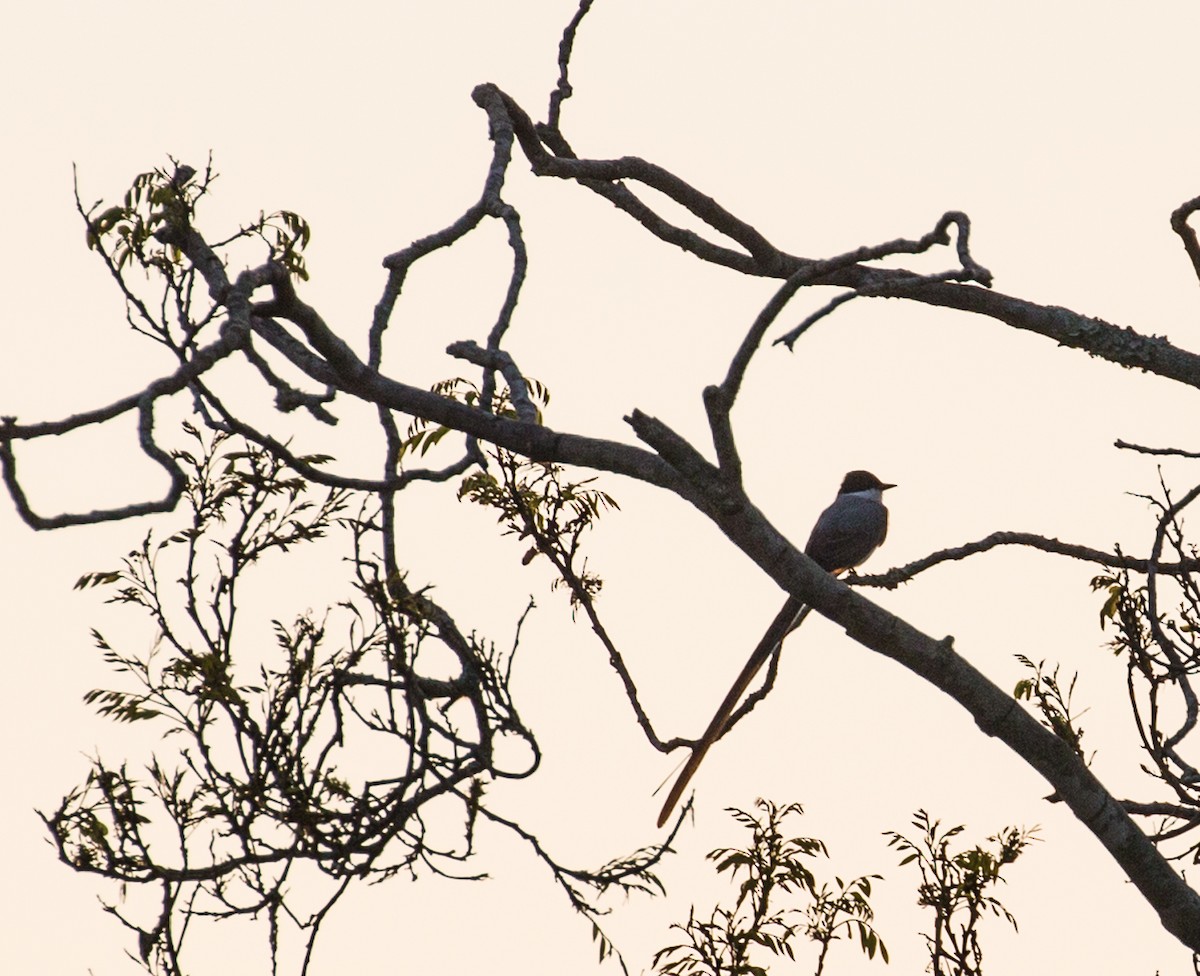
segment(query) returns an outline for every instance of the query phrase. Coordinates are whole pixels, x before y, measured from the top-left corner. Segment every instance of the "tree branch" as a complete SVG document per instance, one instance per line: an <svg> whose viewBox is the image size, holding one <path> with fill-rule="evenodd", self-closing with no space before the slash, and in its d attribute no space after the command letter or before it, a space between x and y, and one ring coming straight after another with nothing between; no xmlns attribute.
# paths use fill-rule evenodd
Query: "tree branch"
<svg viewBox="0 0 1200 976"><path fill-rule="evenodd" d="M1195 273L1200 279L1200 244L1197 240L1197 235L1188 222L1191 215L1200 209L1200 196L1182 204L1171 214L1170 221L1172 229L1180 236Z"/></svg>
<svg viewBox="0 0 1200 976"><path fill-rule="evenodd" d="M853 584L894 589L928 569L945 562L961 560L1000 546L1017 545L1097 564L1110 568L1122 568L1142 573L1153 571L1166 575L1180 575L1200 571L1200 559L1169 562L1156 562L1152 559L1139 558L1064 542L1060 540L1026 532L998 531L978 541L937 551L919 559L881 574L859 575L853 577Z"/></svg>

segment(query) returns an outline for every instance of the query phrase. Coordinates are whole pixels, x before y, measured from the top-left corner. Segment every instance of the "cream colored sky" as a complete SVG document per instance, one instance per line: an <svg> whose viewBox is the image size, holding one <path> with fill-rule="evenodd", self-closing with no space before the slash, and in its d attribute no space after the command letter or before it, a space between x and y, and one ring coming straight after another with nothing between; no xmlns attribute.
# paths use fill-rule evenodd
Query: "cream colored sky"
<svg viewBox="0 0 1200 976"><path fill-rule="evenodd" d="M726 3L599 0L579 38L564 129L581 156L641 155L676 171L793 253L816 257L929 229L945 209L964 209L974 221L974 252L1003 292L1076 309L1193 347L1200 292L1166 218L1200 189L1193 61L1185 44L1200 28L1196 5L1061 3ZM453 220L478 194L490 146L470 88L492 80L542 118L569 0L513 4L26 4L9 12L0 51L5 318L0 349L0 413L41 420L112 400L169 367L122 326L122 303L84 243L71 198L71 163L77 164L84 201L118 197L133 175L174 155L199 165L210 148L222 175L207 213L213 228L281 207L302 212L315 228L305 297L357 342L383 283L380 257ZM1118 369L986 320L893 302L857 302L821 324L789 354L771 349L757 359L735 418L753 499L799 542L847 468L865 466L892 482L893 533L872 566L879 569L1001 529L1037 531L1089 545L1147 551L1152 525L1132 492L1153 490L1155 465L1111 448L1114 439L1194 448L1195 393ZM884 873L877 907L896 973L923 969L911 883L879 836L921 805L981 838L1007 824L1041 824L1043 840L1013 870L1004 897L1022 924L1019 938L994 925L986 945L989 972L1183 974L1191 966L1091 837L1062 810L1041 802L1047 786L934 691L815 619L791 643L776 695L710 757L698 780L700 814L664 874L672 899L615 906L611 931L639 972L693 897L704 906L719 892L700 860L710 847L741 841L721 809L763 795L807 804L804 829L832 844L831 874ZM525 370L550 384L555 427L630 439L620 417L636 406L704 442L699 389L716 378L773 284L746 280L665 248L585 189L534 179L518 160L506 191L523 215L533 268L510 345ZM0 687L0 823L9 845L0 918L7 972L128 974L125 933L96 906L97 886L56 863L34 816L84 775L86 754L144 759L146 730L109 729L80 702L84 691L110 682L86 634L133 624L70 586L81 573L109 565L142 537L147 523L32 534L0 503L6 680ZM467 625L504 639L530 591L541 605L525 635L516 692L547 753L536 779L492 794L570 862L592 865L654 839L652 790L672 766L642 740L600 648L537 572L517 572L517 551L451 501L423 491L408 503L424 515L410 533L410 566ZM609 580L601 606L665 734L696 733L780 601L779 592L700 519L669 497L607 479L624 508L596 533L591 564ZM538 867L507 839L494 838L481 859L487 884L395 883L353 895L330 926L316 972L562 973L594 968L588 933ZM1088 567L1005 551L935 571L879 601L933 635L954 634L959 650L1005 688L1020 678L1014 652L1078 668L1098 774L1119 794L1141 795L1119 664L1102 649ZM501 232L495 227L418 269L401 312L409 353L390 367L402 379L429 383L459 370L440 350L491 325L508 265ZM47 512L159 495L164 487L117 430L21 450L35 505ZM200 937L194 972L251 972L261 946L242 930ZM279 587L266 617L321 606L335 582L306 576ZM830 964L838 974L884 971L844 945ZM348 459L360 448L348 423L322 448ZM485 539L467 566L454 542ZM1177 486L1191 486L1189 466L1166 465ZM809 296L784 316L793 324L814 304Z"/></svg>

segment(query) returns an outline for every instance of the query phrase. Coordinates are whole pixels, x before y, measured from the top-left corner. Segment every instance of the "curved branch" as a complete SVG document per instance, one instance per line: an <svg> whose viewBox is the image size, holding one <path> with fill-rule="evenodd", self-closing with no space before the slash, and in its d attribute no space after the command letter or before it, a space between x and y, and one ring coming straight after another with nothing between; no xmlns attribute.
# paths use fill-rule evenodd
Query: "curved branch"
<svg viewBox="0 0 1200 976"><path fill-rule="evenodd" d="M951 211L944 214L932 230L917 240L898 239L870 247L863 247L834 259L807 263L814 282L822 280L834 271L900 254L923 254L935 245L948 245L950 241L948 230L952 224L957 228L956 251L961 267L950 271L921 276L905 271L910 284L933 283L944 281L972 281L989 288L993 274L974 260L969 251L970 219L962 212ZM839 296L808 317L794 329L775 340L774 345L783 344L791 351L796 340L815 323L852 297L889 297L897 282L890 279L883 282L864 285L845 295Z"/></svg>
<svg viewBox="0 0 1200 976"><path fill-rule="evenodd" d="M226 328L217 340L196 350L190 360L172 373L153 381L143 390L125 397L105 406L56 420L29 424L18 424L15 417L0 417L0 443L9 444L14 441L61 435L87 426L104 423L140 406L147 397L154 400L180 392L186 388L195 380L241 347L244 338L239 331Z"/></svg>
<svg viewBox="0 0 1200 976"><path fill-rule="evenodd" d="M314 461L298 456L284 443L236 417L211 390L201 386L205 402L214 407L220 417L218 425L265 449L273 456L281 460L308 481L331 488L380 493L394 492L405 488L411 483L417 481L443 482L464 472L477 460L469 452L443 469L413 469L385 479L372 479L337 474L321 470Z"/></svg>
<svg viewBox="0 0 1200 976"><path fill-rule="evenodd" d="M1180 237L1197 277L1200 278L1200 244L1197 240L1197 235L1188 222L1191 215L1200 208L1200 196L1184 203L1171 214L1170 221L1171 227Z"/></svg>
<svg viewBox="0 0 1200 976"><path fill-rule="evenodd" d="M1101 565L1110 568L1121 568L1143 573L1153 571L1166 575L1180 575L1200 571L1200 559L1171 562L1157 562L1152 559L1138 558L1069 543L1032 533L1008 531L997 531L978 541L937 551L919 559L881 574L859 575L852 577L854 584L892 589L912 579L920 573L944 562L955 561L1001 546L1018 545Z"/></svg>
<svg viewBox="0 0 1200 976"><path fill-rule="evenodd" d="M986 286L991 282L991 273L974 261L969 252L969 220L965 214L951 211L944 214L929 233L916 240L897 239L873 246L865 246L832 258L805 264L791 274L758 314L732 359L725 378L721 385L705 388L704 399L720 467L728 477L740 480L740 462L735 445L729 416L752 358L759 348L768 329L800 288L820 282L835 271L898 254L922 254L936 244L945 245L951 243L948 231L951 224L957 228L957 251L962 268L936 276L940 279L949 276L972 279ZM827 314L849 297L859 294L880 294L876 291L860 290L838 298L775 341L791 350L798 337L819 318Z"/></svg>
<svg viewBox="0 0 1200 976"><path fill-rule="evenodd" d="M14 428L6 418L0 424L0 474L22 520L34 530L48 530L70 526L120 520L173 510L178 503L187 484L187 477L170 454L157 445L153 436L155 396L145 392L137 401L139 414L138 431L139 445L144 453L167 472L170 482L167 493L159 500L131 504L124 506L78 513L65 513L54 516L39 516L30 506L17 474L16 461L11 441L18 438L4 436L6 432Z"/></svg>
<svg viewBox="0 0 1200 976"><path fill-rule="evenodd" d="M494 84L484 84L476 87L472 93L473 100L488 113L494 135L498 132L514 132L536 174L609 185L624 180L635 180L662 192L719 232L741 245L759 264L775 266L782 255L755 228L737 218L714 200L663 168L636 157L629 156L611 160L581 160L571 156L553 155L546 151L542 137L530 118L519 105Z"/></svg>

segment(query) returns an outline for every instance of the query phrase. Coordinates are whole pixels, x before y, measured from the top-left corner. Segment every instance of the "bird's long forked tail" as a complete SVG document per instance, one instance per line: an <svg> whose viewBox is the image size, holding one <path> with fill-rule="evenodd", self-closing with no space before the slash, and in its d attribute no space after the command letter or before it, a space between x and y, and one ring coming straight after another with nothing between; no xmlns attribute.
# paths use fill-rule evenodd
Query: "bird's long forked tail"
<svg viewBox="0 0 1200 976"><path fill-rule="evenodd" d="M684 765L664 803L656 824L661 828L666 822L710 748L721 737L734 710L754 678L784 639L806 616L810 608L790 596L754 650Z"/></svg>

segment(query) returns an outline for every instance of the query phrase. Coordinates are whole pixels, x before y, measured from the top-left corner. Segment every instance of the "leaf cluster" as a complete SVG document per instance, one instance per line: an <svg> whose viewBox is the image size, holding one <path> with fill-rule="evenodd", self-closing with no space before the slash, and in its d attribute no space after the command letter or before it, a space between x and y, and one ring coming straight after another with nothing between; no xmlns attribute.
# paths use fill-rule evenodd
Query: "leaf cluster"
<svg viewBox="0 0 1200 976"><path fill-rule="evenodd" d="M165 276L172 276L184 257L178 246L161 243L156 235L168 223L187 225L199 199L207 191L209 179L195 180L196 170L176 163L173 171L157 168L139 174L125 193L121 204L111 205L102 210L103 202L98 200L87 212L86 242L89 249L104 251L107 238L113 239L110 249L113 266L120 272L131 261L148 272L154 270Z"/></svg>
<svg viewBox="0 0 1200 976"><path fill-rule="evenodd" d="M821 946L815 972L821 974L830 945L850 931L857 933L863 953L888 960L887 949L873 927L874 914L868 901L875 875L818 886L810 862L829 853L821 839L784 834L784 821L804 813L799 803L780 805L760 798L756 803L759 814L732 808L730 814L751 836L747 848L720 848L707 855L719 874L728 874L738 888L732 907L715 906L707 918L699 917L693 907L685 923L672 925L685 940L662 949L654 957L655 970L667 976L766 976L770 968L761 960L762 954L796 960L795 942L801 935Z"/></svg>
<svg viewBox="0 0 1200 976"><path fill-rule="evenodd" d="M1200 494L1198 487L1177 500L1160 474L1160 495L1143 497L1156 517L1152 565L1144 579L1136 579L1128 568L1115 568L1092 579L1092 589L1104 595L1099 614L1100 627L1109 634L1108 647L1125 663L1127 696L1146 760L1140 769L1165 790L1167 797L1127 805L1137 812L1162 815L1150 837L1174 858L1200 863L1200 843L1192 836L1200 821L1200 778L1187 746L1200 721L1195 682L1200 670L1200 582L1194 573L1167 574L1154 568L1168 554L1181 561L1197 559L1197 548L1187 537L1182 516Z"/></svg>
<svg viewBox="0 0 1200 976"><path fill-rule="evenodd" d="M492 464L468 473L459 484L458 498L494 510L504 533L529 542L521 560L525 566L540 556L551 562L557 574L552 587L567 586L572 606L576 610L599 595L604 581L581 561L581 545L586 533L604 513L620 508L614 496L596 486L597 478L570 479L563 465L527 459L499 447L487 451ZM549 403L549 390L536 380L525 380L535 400L543 406ZM500 412L512 411L509 391L504 387L497 398ZM479 396L472 387L464 393L467 398ZM444 427L425 438L442 436Z"/></svg>
<svg viewBox="0 0 1200 976"><path fill-rule="evenodd" d="M1016 930L1017 920L991 891L1002 881L1001 870L1015 861L1035 838L1037 828L1007 827L988 839L989 848L979 845L956 851L951 850L951 841L966 830L962 825L945 828L924 810L917 810L912 823L921 833L915 841L895 831L884 832L890 846L902 854L901 865L915 864L919 871L918 904L933 912L932 930L924 934L930 957L930 971L937 976L981 976L983 959L979 923L987 915L1003 918Z"/></svg>
<svg viewBox="0 0 1200 976"><path fill-rule="evenodd" d="M1084 756L1081 743L1085 731L1077 720L1084 712L1072 713L1072 701L1078 674L1073 674L1065 689L1059 680L1060 667L1056 665L1052 670L1048 670L1045 661L1034 662L1024 654L1016 654L1016 658L1025 668L1033 672L1033 676L1019 680L1014 688L1014 699L1032 701L1040 713L1043 725L1070 745L1075 753L1083 760Z"/></svg>

